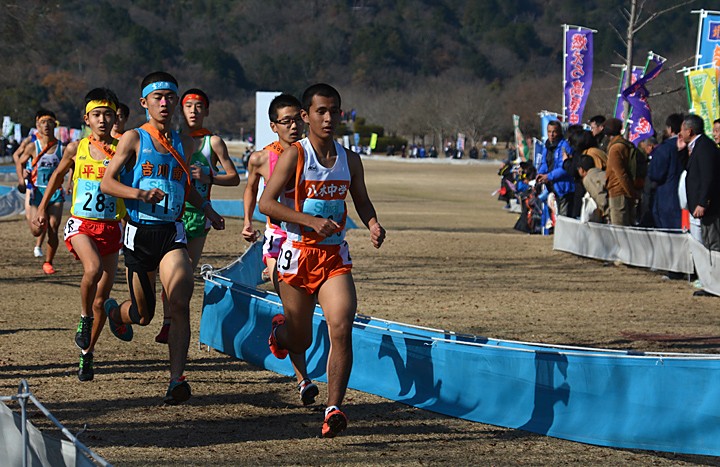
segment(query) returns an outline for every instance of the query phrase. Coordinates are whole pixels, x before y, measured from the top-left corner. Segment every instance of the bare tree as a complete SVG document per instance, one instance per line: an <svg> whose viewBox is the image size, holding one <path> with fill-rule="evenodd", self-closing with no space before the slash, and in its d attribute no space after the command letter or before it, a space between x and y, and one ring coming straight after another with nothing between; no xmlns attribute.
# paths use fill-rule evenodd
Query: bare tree
<svg viewBox="0 0 720 467"><path fill-rule="evenodd" d="M626 66L626 70L632 70L633 51L634 36L643 28L658 17L664 14L694 2L697 0L685 0L665 9L649 13L643 19L644 10L647 0L630 0L630 9L622 8L621 13L627 23L627 28L624 37L615 26L611 24L611 26L623 42L626 48L626 54L624 58ZM624 89L631 85L632 73L628 72L625 76ZM626 100L624 103L624 114L629 118L629 104Z"/></svg>

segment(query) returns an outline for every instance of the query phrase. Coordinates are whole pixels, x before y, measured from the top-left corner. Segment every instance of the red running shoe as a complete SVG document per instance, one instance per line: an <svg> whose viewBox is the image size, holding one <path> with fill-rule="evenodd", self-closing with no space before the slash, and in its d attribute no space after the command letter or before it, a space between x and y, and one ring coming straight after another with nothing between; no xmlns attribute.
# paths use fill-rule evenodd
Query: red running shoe
<svg viewBox="0 0 720 467"><path fill-rule="evenodd" d="M322 437L327 438L333 438L347 428L348 418L337 406L331 406L326 410L326 414L322 429Z"/></svg>
<svg viewBox="0 0 720 467"><path fill-rule="evenodd" d="M288 354L288 350L280 347L277 341L275 334L278 327L285 324L285 318L283 314L276 314L272 319L272 328L271 333L268 340L268 344L271 352L276 358L281 359L286 358Z"/></svg>

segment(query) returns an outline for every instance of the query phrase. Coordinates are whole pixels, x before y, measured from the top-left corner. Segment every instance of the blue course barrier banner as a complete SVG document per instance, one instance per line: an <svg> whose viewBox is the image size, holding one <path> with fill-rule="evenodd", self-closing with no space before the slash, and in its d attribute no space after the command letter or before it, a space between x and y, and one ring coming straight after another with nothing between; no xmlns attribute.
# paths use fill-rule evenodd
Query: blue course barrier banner
<svg viewBox="0 0 720 467"><path fill-rule="evenodd" d="M720 456L720 355L630 352L506 341L413 326L359 315L353 325L354 362L349 384L352 388L432 411L469 420L528 431L596 445ZM278 295L256 289L260 277L261 253L258 242L239 260L220 270L205 272L206 281L200 331L201 343L266 369L287 375L293 374L289 359L279 360L271 355L267 345L272 316L282 310ZM308 367L311 378L324 381L329 345L326 323L318 306L313 319L314 340L307 352Z"/></svg>

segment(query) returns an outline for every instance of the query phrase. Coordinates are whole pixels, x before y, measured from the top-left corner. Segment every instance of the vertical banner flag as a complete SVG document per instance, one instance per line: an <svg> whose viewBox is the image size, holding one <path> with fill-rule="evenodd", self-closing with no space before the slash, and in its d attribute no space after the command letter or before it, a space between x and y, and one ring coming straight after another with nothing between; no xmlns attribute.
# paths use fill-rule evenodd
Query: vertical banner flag
<svg viewBox="0 0 720 467"><path fill-rule="evenodd" d="M377 133L373 133L371 134L370 143L370 148L371 150L375 150L377 143L378 135Z"/></svg>
<svg viewBox="0 0 720 467"><path fill-rule="evenodd" d="M640 78L623 91L622 95L624 99L628 101L632 107L629 123L630 123L628 140L636 144L640 141L652 136L654 132L652 124L651 111L647 99L649 93L645 85L659 74L666 60L665 58L651 52L648 57L647 72Z"/></svg>
<svg viewBox="0 0 720 467"><path fill-rule="evenodd" d="M579 124L582 120L582 116L592 84L593 62L593 30L577 26L564 25L565 35L564 47L565 51L564 72L563 114L567 123L572 124Z"/></svg>
<svg viewBox="0 0 720 467"><path fill-rule="evenodd" d="M543 151L543 142L536 138L533 138L533 145L534 153L533 158L535 167L539 167L541 162Z"/></svg>
<svg viewBox="0 0 720 467"><path fill-rule="evenodd" d="M618 99L616 103L616 107L614 117L624 121L625 120L624 109L624 103L625 101L622 97L622 93L625 81L625 77L626 67L623 67L620 80L618 91ZM631 80L631 84L635 83L638 80L643 76L644 72L644 67L638 66L633 66Z"/></svg>
<svg viewBox="0 0 720 467"><path fill-rule="evenodd" d="M716 72L713 66L701 69L697 69L686 71L686 83L690 100L690 112L698 115L703 118L705 126L705 133L711 136L712 132L713 121L720 117L720 110L718 102L718 86Z"/></svg>
<svg viewBox="0 0 720 467"><path fill-rule="evenodd" d="M2 136L6 138L9 138L12 134L14 130L14 124L12 121L10 116L4 116L3 118L2 129Z"/></svg>
<svg viewBox="0 0 720 467"><path fill-rule="evenodd" d="M614 117L623 121L624 117L623 112L624 108L622 96L623 84L624 86L627 65L622 65L621 70L620 77L618 86L616 104L614 113Z"/></svg>
<svg viewBox="0 0 720 467"><path fill-rule="evenodd" d="M465 147L465 141L466 139L464 134L462 133L458 133L457 138L456 145L456 149L459 151L464 151Z"/></svg>
<svg viewBox="0 0 720 467"><path fill-rule="evenodd" d="M692 13L700 13L699 23L698 40L697 42L695 66L700 66L712 64L716 67L720 66L720 12L714 11L699 10Z"/></svg>
<svg viewBox="0 0 720 467"><path fill-rule="evenodd" d="M517 156L521 161L525 161L529 160L529 157L527 145L525 142L522 132L519 126L519 122L520 118L518 115L513 115L514 135L516 151Z"/></svg>

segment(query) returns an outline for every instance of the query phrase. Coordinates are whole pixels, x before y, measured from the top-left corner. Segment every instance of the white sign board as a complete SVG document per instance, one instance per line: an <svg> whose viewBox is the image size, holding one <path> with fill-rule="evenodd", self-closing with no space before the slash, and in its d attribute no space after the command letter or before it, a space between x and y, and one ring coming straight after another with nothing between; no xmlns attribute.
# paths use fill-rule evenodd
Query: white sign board
<svg viewBox="0 0 720 467"><path fill-rule="evenodd" d="M277 96L281 94L281 92L273 92L260 91L256 93L256 107L255 130L255 140L253 141L254 149L259 150L277 139L277 135L271 130L268 112L271 101Z"/></svg>

